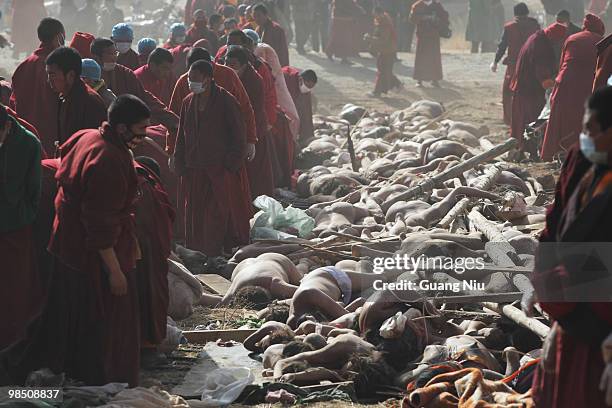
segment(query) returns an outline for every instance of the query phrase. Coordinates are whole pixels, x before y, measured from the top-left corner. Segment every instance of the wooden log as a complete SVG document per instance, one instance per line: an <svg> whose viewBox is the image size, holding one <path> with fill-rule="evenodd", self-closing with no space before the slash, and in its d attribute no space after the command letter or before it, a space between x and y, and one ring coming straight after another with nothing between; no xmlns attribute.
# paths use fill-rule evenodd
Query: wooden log
<svg viewBox="0 0 612 408"><path fill-rule="evenodd" d="M440 315L445 319L457 319L468 320L481 321L487 323L492 323L500 321L503 317L501 315L497 314L478 312L473 312L458 310L439 310Z"/></svg>
<svg viewBox="0 0 612 408"><path fill-rule="evenodd" d="M470 198L465 197L457 202L455 205L439 223L437 226L441 228L448 228L455 218L456 218L466 210L471 201ZM493 165L485 171L484 177L477 181L479 182L474 183L473 187L486 191L490 189L501 173L501 169L498 165Z"/></svg>
<svg viewBox="0 0 612 408"><path fill-rule="evenodd" d="M515 147L517 143L516 139L512 138L502 144L498 145L491 149L449 168L437 175L420 183L417 185L398 195L392 200L385 201L381 206L382 210L386 213L391 206L396 202L401 201L407 201L413 199L430 191L441 183L453 178L462 176L463 172L473 168L478 165L489 161L509 151Z"/></svg>
<svg viewBox="0 0 612 408"><path fill-rule="evenodd" d="M220 339L223 341L228 341L232 340L238 342L242 342L251 335L257 331L256 329L236 329L234 330L205 330L183 331L183 334L189 342L193 344L204 344L216 341Z"/></svg>
<svg viewBox="0 0 612 408"><path fill-rule="evenodd" d="M209 292L223 296L227 293L231 285L230 281L219 275L213 274L200 274L195 276Z"/></svg>
<svg viewBox="0 0 612 408"><path fill-rule="evenodd" d="M501 305L496 303L482 302L483 306L508 318L523 327L526 328L542 338L546 337L550 331L550 329L547 325L536 319L526 316L524 312L517 308L511 305Z"/></svg>
<svg viewBox="0 0 612 408"><path fill-rule="evenodd" d="M493 302L508 303L520 300L523 294L522 292L510 292L506 293L496 293L473 295L440 296L438 297L427 297L426 299L438 304L443 303L474 303L490 301Z"/></svg>

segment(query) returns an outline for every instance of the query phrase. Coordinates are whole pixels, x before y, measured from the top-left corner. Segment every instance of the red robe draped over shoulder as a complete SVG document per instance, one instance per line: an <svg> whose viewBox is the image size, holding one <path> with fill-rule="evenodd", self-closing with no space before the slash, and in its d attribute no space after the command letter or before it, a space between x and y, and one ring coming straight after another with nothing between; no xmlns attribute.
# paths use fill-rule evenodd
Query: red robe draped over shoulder
<svg viewBox="0 0 612 408"><path fill-rule="evenodd" d="M11 106L19 117L31 124L38 130L43 149L48 154L53 154L55 150L54 142L58 140L57 127L58 108L57 95L51 88L48 82L45 67L46 58L54 49L48 46L42 45L37 50L17 67L13 74L12 83Z"/></svg>
<svg viewBox="0 0 612 408"><path fill-rule="evenodd" d="M247 162L247 170L249 181L251 197L255 198L261 195L273 196L274 184L272 169L268 147L268 140L269 135L268 126L264 104L264 96L263 81L261 77L249 63L240 77L248 95L255 114L258 140L255 145L256 149L255 157L252 162Z"/></svg>
<svg viewBox="0 0 612 408"><path fill-rule="evenodd" d="M250 102L249 97L239 77L231 68L213 62L213 77L217 85L223 88L235 97L240 107L247 131L247 143L256 143L257 139L257 131L253 109ZM188 83L188 75L186 73L178 79L174 89L170 104L170 109L175 113L179 115L183 100L190 94ZM168 140L167 148L170 153L174 152L175 141L173 138Z"/></svg>
<svg viewBox="0 0 612 408"><path fill-rule="evenodd" d="M282 69L289 92L296 107L300 121L300 125L299 136L302 141L308 140L314 137L314 130L312 106L312 97L311 93L302 93L300 89L300 70L293 67L284 67Z"/></svg>
<svg viewBox="0 0 612 408"><path fill-rule="evenodd" d="M415 63L413 76L415 80L422 81L437 81L443 79L442 63L440 45L440 28L448 25L448 14L441 4L434 0L429 6L421 0L412 6L410 19L416 26L417 43L415 57Z"/></svg>
<svg viewBox="0 0 612 408"><path fill-rule="evenodd" d="M175 213L161 182L153 172L145 166L135 163L138 179L139 199L136 206L136 234L138 238L142 255L137 264L138 288L140 305L141 341L150 345L160 345L166 336L167 318L167 313L169 301L168 282L168 258L171 252L172 226Z"/></svg>
<svg viewBox="0 0 612 408"><path fill-rule="evenodd" d="M118 55L117 59L117 63L130 69L134 71L141 67L143 64L140 63L140 59L138 54L134 50L130 48L127 52Z"/></svg>
<svg viewBox="0 0 612 408"><path fill-rule="evenodd" d="M597 52L595 44L602 39L602 35L588 31L582 31L569 37L565 42L562 52L560 69L556 79L556 83L551 95L551 110L545 134L541 152L541 158L546 161L551 160L553 156L562 150L566 150L578 141L578 137L582 129L585 103L591 93L597 59Z"/></svg>
<svg viewBox="0 0 612 408"><path fill-rule="evenodd" d="M545 80L552 79L555 65L554 51L551 42L546 36L543 30L538 30L525 43L518 56L515 75L511 88L513 92L511 137L519 140L519 147L522 143L524 130L528 124L536 120L539 116L545 104L545 90L542 85Z"/></svg>
<svg viewBox="0 0 612 408"><path fill-rule="evenodd" d="M11 40L14 44L14 51L19 53L24 52L29 53L33 51L38 43L38 39L36 33L37 27L39 23L47 14L44 4L44 0L17 0L13 2L12 29Z"/></svg>
<svg viewBox="0 0 612 408"><path fill-rule="evenodd" d="M269 19L264 25L257 28L256 30L260 37L262 42L271 46L277 53L281 66L289 66L289 58L288 45L284 29L277 23Z"/></svg>
<svg viewBox="0 0 612 408"><path fill-rule="evenodd" d="M515 17L514 20L505 24L502 36L502 42L504 38L507 45L507 55L502 62L506 67L502 91L502 100L504 116L504 121L509 127L511 124L512 100L513 92L511 88L516 68L516 63L520 50L530 36L539 29L539 24L536 19L529 17Z"/></svg>
<svg viewBox="0 0 612 408"><path fill-rule="evenodd" d="M120 96L124 94L131 94L138 97L147 104L151 111L153 120L156 124L160 123L170 130L178 128L178 118L174 113L170 111L166 105L150 92L145 90L142 83L137 78L132 70L121 65L117 64L114 70L109 72L103 70L102 76L108 88L113 91L115 95Z"/></svg>
<svg viewBox="0 0 612 408"><path fill-rule="evenodd" d="M246 155L246 131L238 104L234 97L225 90L217 86L213 80L205 106L199 106L199 102L204 95L189 94L183 101L180 118L180 124L174 156L176 171L181 177L181 189L183 193L184 217L187 247L200 251L210 256L218 256L226 249L246 244L249 240L249 221L252 210L245 205L249 202L248 183L244 162Z"/></svg>
<svg viewBox="0 0 612 408"><path fill-rule="evenodd" d="M134 74L140 81L145 89L146 90L154 95L167 106L169 106L176 79L173 75L165 79L161 79L155 76L148 64L137 69Z"/></svg>

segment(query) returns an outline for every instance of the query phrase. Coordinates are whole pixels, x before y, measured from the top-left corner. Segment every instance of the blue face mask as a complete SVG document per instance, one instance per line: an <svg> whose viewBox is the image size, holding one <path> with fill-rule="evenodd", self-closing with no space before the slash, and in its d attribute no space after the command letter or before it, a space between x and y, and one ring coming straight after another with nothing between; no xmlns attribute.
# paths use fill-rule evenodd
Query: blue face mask
<svg viewBox="0 0 612 408"><path fill-rule="evenodd" d="M597 151L595 143L593 139L589 136L584 133L581 133L579 138L580 146L581 151L588 160L595 164L603 165L608 164L608 152L601 152Z"/></svg>

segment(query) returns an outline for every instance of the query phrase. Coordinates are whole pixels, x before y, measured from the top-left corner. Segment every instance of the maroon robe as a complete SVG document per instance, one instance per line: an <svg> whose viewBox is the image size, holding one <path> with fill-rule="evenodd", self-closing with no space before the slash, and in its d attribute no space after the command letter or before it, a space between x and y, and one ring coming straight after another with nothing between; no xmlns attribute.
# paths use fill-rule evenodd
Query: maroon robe
<svg viewBox="0 0 612 408"><path fill-rule="evenodd" d="M18 0L13 2L12 29L11 39L14 44L14 51L19 53L23 52L30 53L35 49L38 41L36 37L36 30L39 23L47 15L43 0Z"/></svg>
<svg viewBox="0 0 612 408"><path fill-rule="evenodd" d="M516 68L516 63L520 50L529 37L539 29L539 24L536 19L529 17L515 17L515 19L504 26L504 32L501 38L506 40L507 50L507 55L502 62L506 67L502 91L502 99L504 118L504 124L511 126L512 101L513 92L511 88Z"/></svg>
<svg viewBox="0 0 612 408"><path fill-rule="evenodd" d="M300 89L300 70L293 67L286 67L282 68L286 84L295 105L300 121L300 125L299 136L302 141L311 140L314 136L314 130L312 106L312 98L311 93L302 93Z"/></svg>
<svg viewBox="0 0 612 408"><path fill-rule="evenodd" d="M281 67L289 65L289 58L288 45L284 29L277 23L268 18L268 21L263 25L257 28L257 32L261 38L261 42L268 44L275 50L278 56Z"/></svg>
<svg viewBox="0 0 612 408"><path fill-rule="evenodd" d="M146 90L155 96L167 106L169 106L176 81L176 79L172 74L170 77L163 79L156 77L150 68L148 64L147 64L134 71L134 75L139 79L145 89Z"/></svg>
<svg viewBox="0 0 612 408"><path fill-rule="evenodd" d="M48 154L52 154L55 150L55 143L58 139L57 128L58 106L56 93L51 88L47 80L46 67L46 57L55 49L42 45L37 50L17 67L12 78L12 85L11 106L16 112L19 117L31 124L38 130L43 149Z"/></svg>
<svg viewBox="0 0 612 408"><path fill-rule="evenodd" d="M100 95L86 84L79 78L65 98L59 104L58 120L56 121L58 128L58 140L60 146L79 130L88 129L98 129L105 120L107 113L106 105Z"/></svg>
<svg viewBox="0 0 612 408"><path fill-rule="evenodd" d="M157 345L162 343L166 336L167 314L169 301L168 280L168 258L171 252L172 226L174 219L174 211L160 180L152 171L141 165L135 164L138 177L139 198L136 208L136 234L138 238L142 255L137 264L138 287L140 306L141 338L143 345Z"/></svg>
<svg viewBox="0 0 612 408"><path fill-rule="evenodd" d="M219 39L215 33L206 26L200 27L193 25L187 30L186 42L191 45L202 39L207 41L208 45L207 49L211 55L216 55L219 48Z"/></svg>
<svg viewBox="0 0 612 408"><path fill-rule="evenodd" d="M274 175L274 179L276 187L280 187L287 188L291 187L291 179L294 168L295 143L291 131L288 117L279 109L277 112L277 118L276 123L271 133L273 143L271 147L272 164Z"/></svg>
<svg viewBox="0 0 612 408"><path fill-rule="evenodd" d="M102 76L107 86L107 88L111 90L118 96L125 94L131 94L138 97L147 104L151 111L153 122L164 125L168 129L174 129L178 128L178 117L169 110L167 106L151 93L145 90L142 83L137 78L132 70L121 65L117 64L114 70L110 72L102 71Z"/></svg>
<svg viewBox="0 0 612 408"><path fill-rule="evenodd" d="M545 90L541 84L546 80L552 78L555 65L554 52L551 41L547 38L543 30L539 30L530 37L521 49L517 61L515 76L511 88L513 92L511 136L519 141L519 147L522 147L523 136L526 126L538 118L545 104Z"/></svg>
<svg viewBox="0 0 612 408"><path fill-rule="evenodd" d="M130 69L134 71L141 67L143 64L141 65L139 56L134 50L130 48L126 53L119 54L117 58L117 63Z"/></svg>
<svg viewBox="0 0 612 408"><path fill-rule="evenodd" d="M412 22L416 25L417 44L416 48L413 78L418 81L437 81L443 78L440 44L440 29L444 27L448 27L448 14L441 4L434 0L430 5L426 5L422 0L413 5L410 18Z"/></svg>
<svg viewBox="0 0 612 408"><path fill-rule="evenodd" d="M248 95L255 114L255 118L258 138L256 145L256 155L252 162L247 162L247 170L249 181L251 197L255 198L261 195L273 196L274 183L267 139L269 137L268 126L264 103L264 96L263 81L261 77L249 63L240 77L240 78Z"/></svg>
<svg viewBox="0 0 612 408"><path fill-rule="evenodd" d="M210 256L219 256L223 250L246 244L249 240L249 221L252 209L245 207L250 195L244 162L246 155L246 130L236 98L212 81L205 107L198 106L198 96L191 94L184 99L181 110L180 123L175 151L175 168L181 179L181 190L183 194L181 205L185 205L184 218L187 247L200 251Z"/></svg>
<svg viewBox="0 0 612 408"><path fill-rule="evenodd" d="M612 33L598 43L597 46L598 56L596 73L593 85L593 91L605 87L609 78L612 74Z"/></svg>
<svg viewBox="0 0 612 408"><path fill-rule="evenodd" d="M556 347L551 364L552 371L546 372L539 364L534 377L532 392L536 405L544 407L605 407L603 392L597 389L604 367L601 351L601 342L612 328L612 306L607 303L539 302L542 307L561 327L555 343ZM556 188L555 199L546 216L546 227L541 236L532 279L537 293L543 286L551 283L555 285L563 279L558 273L555 262L551 263L547 255L551 250L550 245L555 242L610 242L612 226L609 209L610 192L590 200L590 210L572 215L574 227L564 225L573 199L572 195L579 189L583 179L591 170L593 166L580 151L578 144L574 144L570 149L562 168ZM595 327L580 327L581 322L597 322ZM569 274L581 275L583 271L570 269ZM547 252L542 252L544 248L548 248Z"/></svg>
<svg viewBox="0 0 612 408"><path fill-rule="evenodd" d="M578 141L578 137L582 129L585 103L591 93L597 59L597 52L595 44L602 39L602 35L588 31L583 31L569 37L566 41L562 53L560 69L556 79L556 83L551 96L551 110L545 134L541 152L541 158L546 161L551 160L553 156L562 150L566 150Z"/></svg>
<svg viewBox="0 0 612 408"><path fill-rule="evenodd" d="M328 57L336 56L343 59L358 54L360 42L355 40L359 33L358 20L365 12L352 0L334 0L332 8L332 18L330 26L330 38L325 51Z"/></svg>

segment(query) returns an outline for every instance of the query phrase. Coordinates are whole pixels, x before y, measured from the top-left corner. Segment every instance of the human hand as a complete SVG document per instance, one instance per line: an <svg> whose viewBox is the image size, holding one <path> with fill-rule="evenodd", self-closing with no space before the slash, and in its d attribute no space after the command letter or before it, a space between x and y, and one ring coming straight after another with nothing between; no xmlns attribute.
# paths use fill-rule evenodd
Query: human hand
<svg viewBox="0 0 612 408"><path fill-rule="evenodd" d="M606 404L609 406L612 406L612 363L607 363L602 374L599 386L600 391L604 392Z"/></svg>
<svg viewBox="0 0 612 408"><path fill-rule="evenodd" d="M128 286L126 277L122 271L118 270L119 271L114 271L110 273L109 278L110 289L112 294L116 296L123 296L127 294L127 290Z"/></svg>
<svg viewBox="0 0 612 408"><path fill-rule="evenodd" d="M493 62L490 66L491 71L494 73L498 72L497 71L497 63Z"/></svg>

